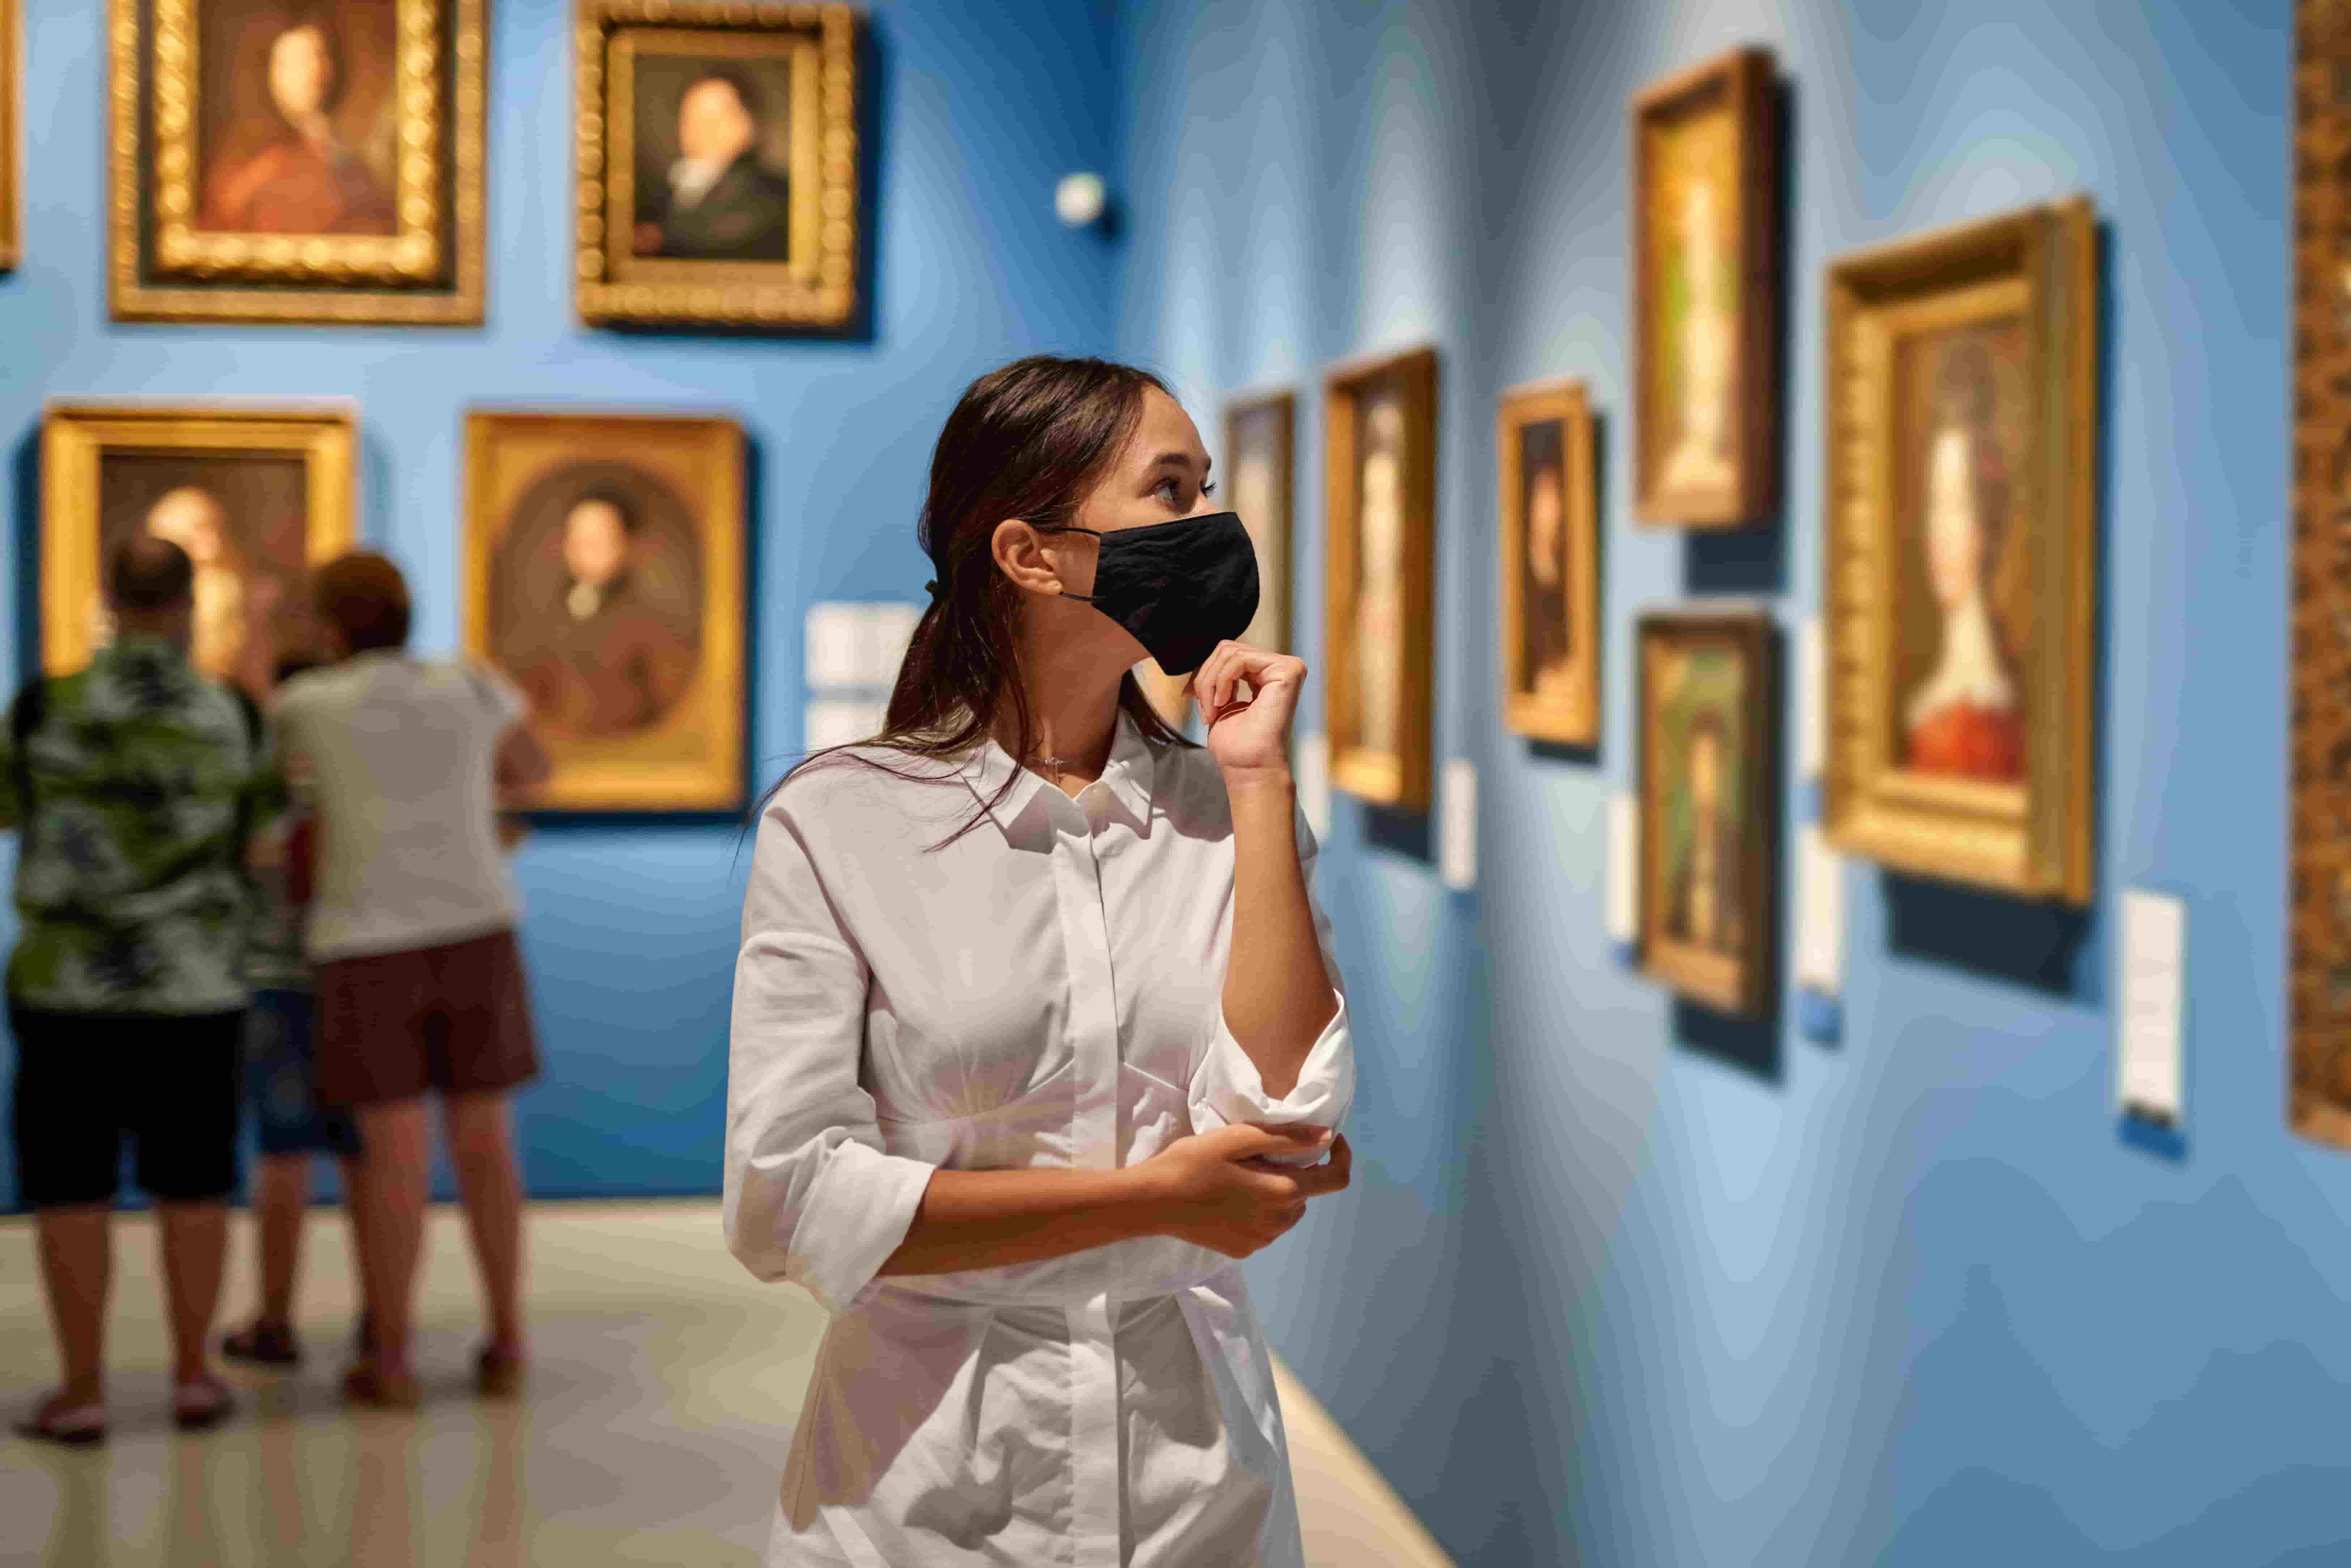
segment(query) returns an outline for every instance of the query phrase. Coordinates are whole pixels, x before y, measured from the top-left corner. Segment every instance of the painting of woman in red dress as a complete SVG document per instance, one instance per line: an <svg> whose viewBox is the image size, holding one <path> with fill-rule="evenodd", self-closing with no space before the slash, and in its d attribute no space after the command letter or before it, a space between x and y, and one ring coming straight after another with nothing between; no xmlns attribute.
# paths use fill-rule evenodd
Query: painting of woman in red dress
<svg viewBox="0 0 2351 1568"><path fill-rule="evenodd" d="M1995 388L1991 357L1983 343L1970 340L1955 345L1944 358L1938 379L1935 415L1926 438L1922 535L1926 580L1938 617L1934 661L1908 697L1902 714L1904 765L1918 772L1992 782L2020 782L2024 775L2024 737L2016 665L1994 612L1991 582L2008 526L2011 486L2000 439L1992 425Z"/></svg>
<svg viewBox="0 0 2351 1568"><path fill-rule="evenodd" d="M386 182L371 162L350 144L339 120L347 85L345 43L330 11L321 6L270 26L260 85L266 85L269 103L235 102L236 123L221 152L206 162L199 226L214 232L388 236L395 233L395 207ZM235 99L244 99L251 88L242 81Z"/></svg>

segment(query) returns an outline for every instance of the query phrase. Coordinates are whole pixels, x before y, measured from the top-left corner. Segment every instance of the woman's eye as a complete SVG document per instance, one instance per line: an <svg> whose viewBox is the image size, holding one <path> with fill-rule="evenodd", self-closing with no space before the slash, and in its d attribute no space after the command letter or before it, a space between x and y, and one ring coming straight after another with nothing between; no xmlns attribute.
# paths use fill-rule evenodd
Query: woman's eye
<svg viewBox="0 0 2351 1568"><path fill-rule="evenodd" d="M1204 480L1200 487L1201 495L1208 497L1212 497L1217 493L1217 482L1213 480Z"/></svg>
<svg viewBox="0 0 2351 1568"><path fill-rule="evenodd" d="M1179 481L1172 476L1162 481L1153 494L1163 497L1171 507L1181 505L1178 499Z"/></svg>

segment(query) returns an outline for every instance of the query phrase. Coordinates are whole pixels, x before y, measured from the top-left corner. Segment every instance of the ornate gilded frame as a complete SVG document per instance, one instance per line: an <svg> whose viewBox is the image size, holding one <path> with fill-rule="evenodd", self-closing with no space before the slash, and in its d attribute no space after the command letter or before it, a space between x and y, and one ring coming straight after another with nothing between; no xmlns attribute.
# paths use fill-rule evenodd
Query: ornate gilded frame
<svg viewBox="0 0 2351 1568"><path fill-rule="evenodd" d="M472 325L483 320L485 0L397 0L400 45L393 79L401 127L394 191L400 232L392 235L222 235L195 228L197 34L193 23L197 0L110 0L110 300L113 318L127 320Z"/></svg>
<svg viewBox="0 0 2351 1568"><path fill-rule="evenodd" d="M2289 1124L2298 1134L2324 1143L2351 1148L2351 180L2345 173L2351 132L2351 0L2299 0L2296 5L2294 426L2291 707Z"/></svg>
<svg viewBox="0 0 2351 1568"><path fill-rule="evenodd" d="M1435 469L1437 361L1434 348L1419 348L1404 353L1347 361L1327 373L1324 399L1325 562L1324 689L1332 783L1373 804L1425 811L1430 804L1433 769L1432 698ZM1361 517L1356 426L1362 399L1384 382L1398 388L1403 422L1402 633L1390 648L1364 649L1354 636L1353 592ZM1358 664L1368 657L1395 660L1400 716L1398 745L1391 751L1364 746L1356 702Z"/></svg>
<svg viewBox="0 0 2351 1568"><path fill-rule="evenodd" d="M475 409L465 415L465 444L463 636L469 655L493 662L490 595L493 556L514 503L549 468L579 456L621 455L664 479L693 510L702 531L704 607L700 659L692 691L661 724L661 730L701 725L709 744L694 760L632 756L633 737L605 743L603 756L555 755L555 772L538 800L552 810L662 812L737 810L745 800L746 501L743 434L738 422L725 416Z"/></svg>
<svg viewBox="0 0 2351 1568"><path fill-rule="evenodd" d="M1752 1019L1767 1016L1776 991L1778 951L1776 925L1780 830L1779 798L1779 633L1761 610L1646 613L1638 622L1640 952L1643 969L1683 995L1718 1011ZM1709 641L1729 648L1746 668L1742 721L1749 755L1741 781L1742 819L1746 825L1738 894L1747 938L1737 958L1673 937L1665 929L1667 901L1665 821L1656 661L1675 644Z"/></svg>
<svg viewBox="0 0 2351 1568"><path fill-rule="evenodd" d="M1520 735L1557 744L1591 747L1599 742L1600 701L1599 545L1595 431L1586 390L1581 382L1559 381L1513 388L1501 394L1496 414L1497 501L1501 572L1501 668L1509 727ZM1525 640L1524 566L1527 546L1520 433L1525 426L1552 421L1562 425L1567 564L1571 578L1566 613L1580 634L1568 659L1568 690L1549 699L1529 691Z"/></svg>
<svg viewBox="0 0 2351 1568"><path fill-rule="evenodd" d="M864 226L859 123L863 23L861 12L842 4L749 4L740 0L575 0L576 140L575 303L580 319L594 325L694 325L831 333L853 328L862 305L860 271ZM695 52L790 57L792 257L785 262L745 262L634 256L628 245L635 212L632 74L636 49L645 41L680 45L691 37Z"/></svg>
<svg viewBox="0 0 2351 1568"><path fill-rule="evenodd" d="M23 176L21 160L21 16L18 0L0 0L0 273L13 270L19 261L21 242L21 186Z"/></svg>
<svg viewBox="0 0 2351 1568"><path fill-rule="evenodd" d="M1781 371L1782 263L1781 176L1782 97L1771 51L1760 47L1733 50L1656 82L1635 98L1627 114L1632 211L1630 267L1633 299L1634 516L1638 522L1706 528L1740 528L1768 518L1779 506L1782 482ZM1724 225L1739 253L1730 285L1736 294L1735 359L1730 392L1734 477L1719 487L1674 489L1664 484L1654 369L1660 360L1652 338L1656 307L1661 293L1652 235L1656 215L1652 162L1655 131L1687 116L1723 112L1733 119L1737 165L1729 184L1735 201Z"/></svg>
<svg viewBox="0 0 2351 1568"><path fill-rule="evenodd" d="M1823 827L1840 848L1899 868L2023 895L2084 904L2094 897L2094 669L2096 618L2097 233L2091 204L2079 197L1854 253L1833 264L1827 280L1825 620L1830 724ZM1894 612L1894 356L1903 333L2020 315L2028 333L2031 451L2014 482L2032 550L2032 609L2025 725L2026 778L2019 785L1925 776L1894 765L1890 654Z"/></svg>
<svg viewBox="0 0 2351 1568"><path fill-rule="evenodd" d="M298 457L304 465L307 492L307 554L319 563L349 550L357 538L355 489L358 420L355 405L341 401L280 404L107 402L59 401L46 408L42 436L42 527L39 570L42 667L50 674L68 673L85 664L92 652L91 627L82 609L99 599L102 566L98 526L101 459L110 453L214 454Z"/></svg>

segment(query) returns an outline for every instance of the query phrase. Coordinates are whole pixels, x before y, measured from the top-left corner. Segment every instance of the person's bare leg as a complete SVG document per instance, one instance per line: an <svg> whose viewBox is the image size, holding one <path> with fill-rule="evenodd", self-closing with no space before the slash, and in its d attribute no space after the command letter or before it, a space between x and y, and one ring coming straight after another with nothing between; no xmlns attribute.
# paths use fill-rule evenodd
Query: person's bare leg
<svg viewBox="0 0 2351 1568"><path fill-rule="evenodd" d="M307 1214L311 1171L308 1154L256 1156L253 1207L257 1229L261 1298L258 1315L260 1322L283 1328L291 1324L293 1296Z"/></svg>
<svg viewBox="0 0 2351 1568"><path fill-rule="evenodd" d="M38 1250L47 1304L63 1366L63 1385L52 1405L60 1407L95 1403L103 1398L103 1342L111 1272L110 1205L41 1207L36 1217Z"/></svg>
<svg viewBox="0 0 2351 1568"><path fill-rule="evenodd" d="M522 1253L522 1192L506 1092L499 1091L447 1095L443 1105L447 1139L460 1183L464 1206L486 1302L491 1350L501 1358L519 1363L526 1350L519 1303Z"/></svg>
<svg viewBox="0 0 2351 1568"><path fill-rule="evenodd" d="M421 1251L429 1168L429 1121L422 1097L360 1107L362 1151L358 1160L353 1195L356 1227L361 1238L362 1281L371 1330L371 1356L378 1376L388 1383L410 1378L410 1321L417 1265Z"/></svg>
<svg viewBox="0 0 2351 1568"><path fill-rule="evenodd" d="M173 1344L175 1383L185 1385L212 1381L208 1343L218 1303L225 1265L227 1233L227 1206L224 1200L186 1203L159 1203L166 1291Z"/></svg>

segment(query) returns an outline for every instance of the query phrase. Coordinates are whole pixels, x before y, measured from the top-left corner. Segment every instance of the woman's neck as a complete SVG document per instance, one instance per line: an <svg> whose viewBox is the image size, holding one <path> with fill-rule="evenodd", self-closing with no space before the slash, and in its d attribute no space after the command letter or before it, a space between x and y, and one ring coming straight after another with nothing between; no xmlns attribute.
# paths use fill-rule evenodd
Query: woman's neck
<svg viewBox="0 0 2351 1568"><path fill-rule="evenodd" d="M1106 764L1115 727L1123 670L1104 674L1095 663L1065 654L1058 659L1030 643L1024 651L1025 692L1032 729L1027 757L1022 757L1016 716L1008 710L999 714L992 728L993 738L1024 765L1034 765L1051 778L1097 779Z"/></svg>

